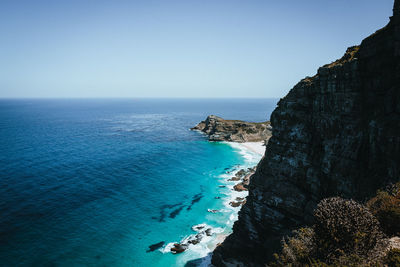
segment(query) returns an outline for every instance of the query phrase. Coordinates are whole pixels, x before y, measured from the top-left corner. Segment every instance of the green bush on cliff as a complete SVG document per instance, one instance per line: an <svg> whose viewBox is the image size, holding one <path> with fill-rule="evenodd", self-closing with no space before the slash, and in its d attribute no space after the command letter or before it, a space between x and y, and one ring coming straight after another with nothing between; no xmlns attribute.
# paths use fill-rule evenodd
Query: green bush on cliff
<svg viewBox="0 0 400 267"><path fill-rule="evenodd" d="M320 266L379 266L382 261L382 252L386 246L384 234L382 232L378 221L366 207L352 200L346 200L336 197L322 200L318 205L314 213L315 223L312 228L302 228L293 232L292 237L286 238L282 243L282 250L280 254L275 254L275 261L270 264L270 266L311 266L315 267Z"/></svg>
<svg viewBox="0 0 400 267"><path fill-rule="evenodd" d="M315 223L314 228L317 253L317 257L332 263L344 255L353 255L365 258L371 256L370 254L377 244L384 236L380 228L379 223L370 211L362 205L352 200L345 200L338 197L321 200L314 213Z"/></svg>
<svg viewBox="0 0 400 267"><path fill-rule="evenodd" d="M314 246L313 237L314 239L314 232L312 228L301 228L292 232L294 236L286 238L282 241L282 251L280 255L274 254L276 261L270 265L273 266L286 266L295 265L293 266L302 265L307 265L311 264L313 260L312 257Z"/></svg>
<svg viewBox="0 0 400 267"><path fill-rule="evenodd" d="M400 182L382 191L378 191L377 196L373 198L367 202L367 206L379 221L384 232L389 236L400 235Z"/></svg>
<svg viewBox="0 0 400 267"><path fill-rule="evenodd" d="M400 249L391 249L387 254L387 255L385 259L385 264L390 267L400 267Z"/></svg>

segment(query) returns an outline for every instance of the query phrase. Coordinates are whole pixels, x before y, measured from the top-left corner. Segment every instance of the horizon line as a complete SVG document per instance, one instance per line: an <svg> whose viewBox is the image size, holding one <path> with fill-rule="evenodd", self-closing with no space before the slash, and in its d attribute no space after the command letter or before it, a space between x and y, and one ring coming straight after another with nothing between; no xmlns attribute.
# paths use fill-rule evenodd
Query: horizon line
<svg viewBox="0 0 400 267"><path fill-rule="evenodd" d="M48 99L61 100L66 99L64 100L73 99L278 99L283 97L139 97L135 96L129 97L76 97L74 96L70 97L33 97L29 96L27 97L0 97L0 100L20 100L27 99L33 100Z"/></svg>

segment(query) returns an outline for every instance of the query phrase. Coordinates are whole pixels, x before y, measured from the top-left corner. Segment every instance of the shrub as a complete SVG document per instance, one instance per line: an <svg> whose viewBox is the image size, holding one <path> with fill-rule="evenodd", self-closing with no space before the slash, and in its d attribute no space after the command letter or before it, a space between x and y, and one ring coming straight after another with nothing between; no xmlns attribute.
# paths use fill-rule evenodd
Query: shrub
<svg viewBox="0 0 400 267"><path fill-rule="evenodd" d="M378 191L377 196L373 198L367 202L367 206L379 221L384 232L389 236L400 235L400 183L391 186L383 191Z"/></svg>
<svg viewBox="0 0 400 267"><path fill-rule="evenodd" d="M400 267L400 249L391 249L388 253L385 259L385 263L390 267Z"/></svg>
<svg viewBox="0 0 400 267"><path fill-rule="evenodd" d="M275 263L271 263L271 266L304 266L312 262L311 256L312 258L313 241L314 233L312 228L301 228L294 231L292 237L288 237L282 240L282 251L280 255L276 254L274 255L275 259Z"/></svg>
<svg viewBox="0 0 400 267"><path fill-rule="evenodd" d="M352 255L363 258L371 256L371 252L380 241L383 240L383 234L380 229L379 223L369 210L360 204L352 200L345 200L338 197L323 199L318 205L314 213L315 221L314 232L315 230L315 239L318 258L326 259L328 263L332 263L337 259L344 255Z"/></svg>
<svg viewBox="0 0 400 267"><path fill-rule="evenodd" d="M274 254L275 260L270 266L278 267L283 266L307 266L312 267L343 266L355 267L358 266L382 266L384 257L388 262L395 262L396 257L400 255L392 253L389 260L385 258L385 252L388 244L377 220L368 208L352 200L345 200L338 197L321 200L314 212L315 224L309 228L304 228L294 231L292 237L285 238L282 242L282 250L280 254Z"/></svg>

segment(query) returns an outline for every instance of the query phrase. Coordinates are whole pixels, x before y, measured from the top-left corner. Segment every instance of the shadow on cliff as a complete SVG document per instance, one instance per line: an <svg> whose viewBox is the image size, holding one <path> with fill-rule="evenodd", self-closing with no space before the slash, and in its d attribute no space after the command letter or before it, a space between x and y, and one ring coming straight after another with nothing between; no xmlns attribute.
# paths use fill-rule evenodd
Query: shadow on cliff
<svg viewBox="0 0 400 267"><path fill-rule="evenodd" d="M299 82L278 104L271 116L272 136L269 140L265 156L258 165L256 172L251 180L246 204L240 209L238 221L233 225L233 233L214 251L212 262L215 266L225 266L229 263L247 266L265 266L280 247L281 240L293 230L314 223L313 212L322 199L336 196L361 202L373 196L378 189L399 181L400 171L400 0L395 0L393 14L388 25L363 40L361 45L349 48L341 59L321 67L313 77L308 77Z"/></svg>
<svg viewBox="0 0 400 267"><path fill-rule="evenodd" d="M207 254L207 256L200 258L188 261L184 266L185 267L195 267L199 266L203 263L208 262L206 261L211 262L212 252L211 252ZM209 265L210 263L206 265L208 266L212 266L214 265Z"/></svg>

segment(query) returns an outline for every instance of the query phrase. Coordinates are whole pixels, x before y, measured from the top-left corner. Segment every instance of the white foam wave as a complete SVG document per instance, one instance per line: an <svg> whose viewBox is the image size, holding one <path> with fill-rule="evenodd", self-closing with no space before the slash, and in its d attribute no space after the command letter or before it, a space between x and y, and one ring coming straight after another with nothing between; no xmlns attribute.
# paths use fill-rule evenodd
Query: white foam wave
<svg viewBox="0 0 400 267"><path fill-rule="evenodd" d="M160 250L163 254L167 253L170 253L171 252L171 248L175 246L173 245L177 242L170 242L172 243L168 243L165 247L159 249L159 252Z"/></svg>
<svg viewBox="0 0 400 267"><path fill-rule="evenodd" d="M246 160L246 164L254 165L258 163L262 157L262 155L256 153L251 150L247 147L240 143L228 142L222 142L229 145Z"/></svg>
<svg viewBox="0 0 400 267"><path fill-rule="evenodd" d="M235 152L240 154L243 157L245 161L243 165L235 165L225 172L217 176L220 182L220 184L226 186L220 188L219 192L222 197L224 208L219 211L226 214L227 220L222 227L212 227L205 223L194 225L193 224L192 229L195 233L184 237L180 242L170 242L163 248L159 250L163 253L171 253L171 249L175 243L178 243L187 245L187 249L181 254L179 261L183 265L188 261L197 258L202 258L202 259L198 266L209 266L211 263L212 252L219 243L223 242L226 236L230 234L233 224L238 218L238 212L241 207L232 207L229 203L236 200L238 197L243 198L247 197L249 191L236 192L233 187L239 181L227 181L242 169L253 167L258 163L262 156L241 145L242 144L223 142L233 147ZM211 235L207 235L204 231L211 228ZM190 240L199 240L199 243L193 244ZM201 235L201 238L196 239L196 235Z"/></svg>

